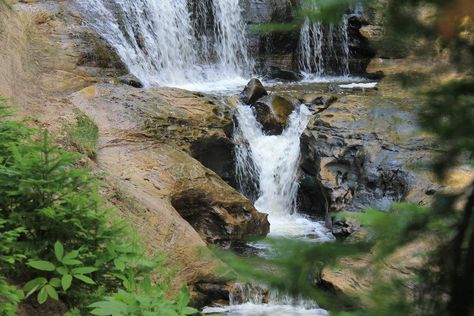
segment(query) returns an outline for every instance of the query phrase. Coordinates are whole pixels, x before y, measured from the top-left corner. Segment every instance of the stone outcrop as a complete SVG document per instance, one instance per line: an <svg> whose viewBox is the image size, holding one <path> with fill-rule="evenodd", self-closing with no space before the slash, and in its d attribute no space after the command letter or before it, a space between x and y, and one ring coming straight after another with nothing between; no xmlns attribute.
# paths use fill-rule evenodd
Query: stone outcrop
<svg viewBox="0 0 474 316"><path fill-rule="evenodd" d="M167 210L180 216L189 223L207 243L225 247L245 242L248 237L265 236L269 229L269 225L265 215L258 213L251 203L226 183L216 174L203 166L191 156L190 151L203 136L225 139L225 129L231 120L216 109L225 110L225 106L214 99L177 89L160 89L132 90L124 86L98 85L89 87L74 96L73 103L95 121L101 134L101 147L98 152L98 160L105 165L108 173L125 182L127 187L137 187L137 190L127 191L128 195L140 199L147 195L150 199L160 198L172 207ZM148 192L140 192L143 187L149 188Z"/></svg>
<svg viewBox="0 0 474 316"><path fill-rule="evenodd" d="M325 219L328 226L332 224L328 216L329 212L348 211L359 211L367 207L386 209L394 202L409 201L420 204L427 204L432 196L440 187L425 174L411 167L429 159L433 152L433 148L426 136L417 131L414 112L402 105L408 102L420 102L412 94L405 92L399 87L398 94L392 92L390 101L386 101L386 91L392 89L393 82L388 81L379 84L379 90L366 91L362 90L352 90L349 94L337 86L328 93L332 84L321 84L321 93L301 94L297 92L277 92L285 97L294 97L304 102L312 110L313 115L301 139L300 185L298 197L299 209L312 216ZM357 229L342 222L334 222L334 233L345 238Z"/></svg>

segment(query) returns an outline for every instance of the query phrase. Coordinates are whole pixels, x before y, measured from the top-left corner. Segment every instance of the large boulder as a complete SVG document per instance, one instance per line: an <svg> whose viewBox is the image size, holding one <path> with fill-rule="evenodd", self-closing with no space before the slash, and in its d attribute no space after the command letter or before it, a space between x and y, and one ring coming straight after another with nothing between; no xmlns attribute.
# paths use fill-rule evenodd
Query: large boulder
<svg viewBox="0 0 474 316"><path fill-rule="evenodd" d="M254 107L256 114L257 119L262 125L264 131L269 134L274 135L280 135L287 125L289 120L289 117L295 108L295 104L289 100L281 96L274 94L263 97L256 103Z"/></svg>
<svg viewBox="0 0 474 316"><path fill-rule="evenodd" d="M268 95L268 93L259 79L255 78L252 78L241 93L240 97L241 101L247 104L253 105L254 104L262 97L266 95Z"/></svg>
<svg viewBox="0 0 474 316"><path fill-rule="evenodd" d="M258 212L251 203L212 171L204 166L191 155L195 154L206 158L211 166L214 158L196 149L202 146L204 137L211 137L211 147L225 144L232 125L231 111L218 99L178 89L138 89L123 85L101 84L89 87L73 95L72 102L92 119L99 128L99 147L97 159L99 165L115 188L119 189L121 202L134 207L125 207L121 213L138 231L150 253L164 252L176 266L177 280L191 284L198 282L213 282L213 265L209 259L199 257L197 252L208 244L224 247L244 243L250 237L265 236L269 228L266 215Z"/></svg>

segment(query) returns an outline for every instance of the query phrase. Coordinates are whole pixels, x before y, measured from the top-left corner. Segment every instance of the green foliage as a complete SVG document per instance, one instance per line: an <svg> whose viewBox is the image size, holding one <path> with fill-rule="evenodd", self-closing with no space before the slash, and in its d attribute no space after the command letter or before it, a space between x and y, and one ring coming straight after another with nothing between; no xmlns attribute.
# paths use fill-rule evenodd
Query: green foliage
<svg viewBox="0 0 474 316"><path fill-rule="evenodd" d="M11 316L16 315L17 307L18 304L24 297L23 291L19 290L14 286L10 285L6 282L5 278L0 275L0 315Z"/></svg>
<svg viewBox="0 0 474 316"><path fill-rule="evenodd" d="M0 218L0 315L4 315L8 316L12 315L16 315L16 306L24 297L23 292L14 286L8 284L2 274L3 267L11 267L19 260L23 259L24 256L14 251L14 246L18 237L24 232L24 229L20 227L15 229L6 231L4 230L5 222L4 220Z"/></svg>
<svg viewBox="0 0 474 316"><path fill-rule="evenodd" d="M53 262L41 260L30 260L27 265L39 271L53 272L49 280L44 277L38 277L26 283L23 289L25 292L27 297L38 291L37 299L40 304L42 304L47 300L48 296L55 300L59 300L58 290L66 293L72 284L73 280L79 281L93 286L96 283L87 275L98 270L97 268L83 265L81 261L77 259L79 255L79 251L75 250L64 254L63 244L57 241L54 246L54 251L56 258L56 262Z"/></svg>
<svg viewBox="0 0 474 316"><path fill-rule="evenodd" d="M0 100L0 314L13 315L19 302L24 298L36 293L37 301L41 304L50 299L63 301L70 308L69 315L80 315L88 310L87 306L103 297L115 297L117 291L137 296L137 303L144 304L148 299L151 311L157 308L173 308L180 316L192 310L181 304L187 305L188 301L182 298L172 302L164 298L164 294L169 285L170 273L163 268L164 258L147 258L130 229L122 222L115 220L112 212L104 207L98 191L100 184L90 171L76 165L79 156L64 150L53 143L46 131L39 132L11 119L11 113L2 98ZM140 290L145 279L150 279L152 275L161 276L162 281L146 292ZM6 280L23 285L23 291L9 284ZM81 120L78 126L89 125Z"/></svg>
<svg viewBox="0 0 474 316"><path fill-rule="evenodd" d="M121 315L126 316L177 316L194 315L199 311L188 306L190 298L188 292L184 287L178 294L176 301L166 300L164 296L166 290L159 284L153 285L148 277L140 281L133 287L126 287L126 290L120 290L110 296L105 297L102 301L97 302L90 305L92 315L111 316L117 316ZM133 279L128 281L136 283Z"/></svg>
<svg viewBox="0 0 474 316"><path fill-rule="evenodd" d="M65 127L65 136L64 140L66 144L72 147L91 158L95 158L97 148L98 136L98 128L92 120L87 116L81 112L77 112L74 125L69 126Z"/></svg>

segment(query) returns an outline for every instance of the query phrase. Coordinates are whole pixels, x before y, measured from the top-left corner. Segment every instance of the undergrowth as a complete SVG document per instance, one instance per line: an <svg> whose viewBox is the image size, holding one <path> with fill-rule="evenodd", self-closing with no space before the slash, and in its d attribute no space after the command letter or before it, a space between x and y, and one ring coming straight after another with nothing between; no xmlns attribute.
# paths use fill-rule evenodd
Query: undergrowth
<svg viewBox="0 0 474 316"><path fill-rule="evenodd" d="M183 315L196 314L196 310L187 306L189 302L189 293L183 288L174 301L164 297L170 286L171 274L164 266L164 257L152 258L145 255L142 246L131 229L122 221L117 220L112 210L106 208L98 191L101 184L88 169L76 167L80 155L63 150L55 144L46 131L33 129L23 123L11 120L9 110L4 99L0 99L0 315L15 315L22 301L32 296L41 304L59 300L70 309L69 315ZM91 146L97 128L81 116L73 128L76 139ZM158 283L150 281L160 279Z"/></svg>

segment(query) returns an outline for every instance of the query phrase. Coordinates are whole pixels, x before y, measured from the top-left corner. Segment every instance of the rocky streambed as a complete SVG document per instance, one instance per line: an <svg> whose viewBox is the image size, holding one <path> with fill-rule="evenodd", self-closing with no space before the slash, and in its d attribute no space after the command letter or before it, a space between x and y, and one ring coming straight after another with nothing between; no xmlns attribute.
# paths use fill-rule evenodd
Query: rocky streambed
<svg viewBox="0 0 474 316"><path fill-rule="evenodd" d="M266 80L261 87L254 80L243 99L239 93L243 86L234 87L231 92L205 93L172 88L140 88L141 84L127 74L127 69L113 49L83 23L84 19L68 1L30 1L15 6L15 12L1 17L9 24L19 26L7 34L19 44L13 57L2 64L17 75L10 77L0 76L0 94L14 98L22 114L36 116L36 124L58 133L74 118L76 111L84 112L99 128L99 143L96 160L85 161L102 173L107 185L104 193L111 204L138 231L150 254L165 254L176 272L175 285L187 283L193 291L194 303L198 306L227 303L234 287L218 277L214 270L220 263L215 259L201 254L207 246L226 248L242 247L250 237L263 238L272 230L270 218L253 205L259 198L259 183L251 182L244 191L237 170L235 148L240 144L234 136L239 124L236 114L242 103L255 109L256 117L268 136L279 136L287 127L295 110L305 111L306 122L295 142L299 142L295 171L297 186L295 210L310 223L318 223L318 229L339 238L357 238L359 224L337 220L335 216L339 211L358 211L370 206L385 209L394 201L408 201L424 205L440 187L423 169L415 168L437 150L428 137L418 131L415 119L417 99L411 90L402 87L390 76L400 70L397 60L376 60L370 71L385 71L387 77L376 84L349 85L361 78L291 82L288 77L296 67L295 33L266 34L249 38L251 47L260 47L258 57L280 82ZM245 8L245 19L249 21L285 21L291 14L291 1L280 1L273 7L266 1L251 1ZM371 283L342 269L338 272L324 271L323 286L339 291L366 290ZM357 34L350 47L355 52L351 67L365 70L370 54L362 49L366 43ZM415 260L397 260L390 269L404 272L420 262ZM344 266L367 266L367 259L354 262L344 262ZM267 43L279 42L281 35L288 46L280 49ZM357 32L363 26L353 18L350 32ZM405 256L420 250L418 246L406 250ZM461 177L470 178L473 172L464 169ZM29 37L14 30L28 30ZM288 68L286 72L274 66Z"/></svg>

